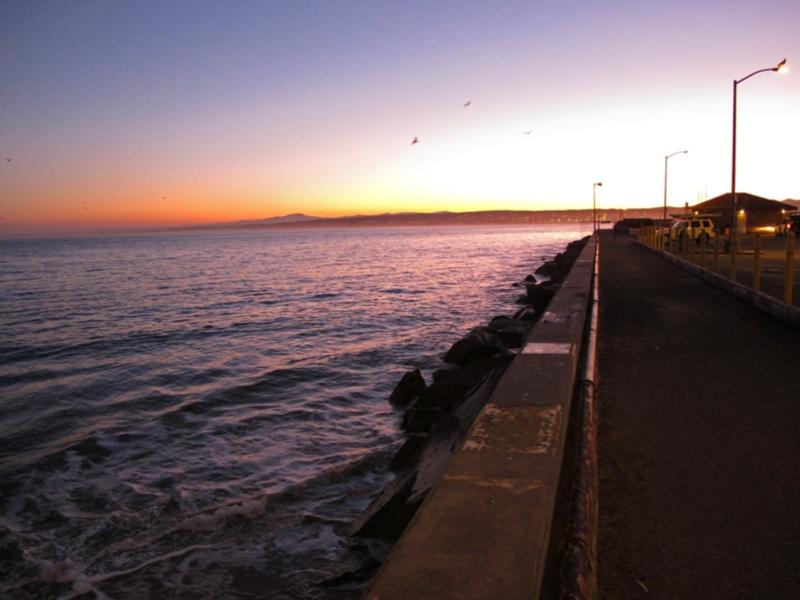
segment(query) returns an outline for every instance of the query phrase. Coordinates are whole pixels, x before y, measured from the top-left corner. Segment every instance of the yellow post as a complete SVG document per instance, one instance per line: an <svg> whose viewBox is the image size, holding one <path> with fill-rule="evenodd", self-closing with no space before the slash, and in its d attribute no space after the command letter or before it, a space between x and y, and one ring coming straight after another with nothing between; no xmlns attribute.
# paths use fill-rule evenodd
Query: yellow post
<svg viewBox="0 0 800 600"><path fill-rule="evenodd" d="M731 229L730 240L730 264L729 277L732 281L736 281L736 267L737 241L735 232Z"/></svg>
<svg viewBox="0 0 800 600"><path fill-rule="evenodd" d="M702 236L701 239L700 267L705 268L705 258L706 252L707 236Z"/></svg>
<svg viewBox="0 0 800 600"><path fill-rule="evenodd" d="M754 251L753 274L753 288L756 292L760 290L760 279L761 257L761 247L760 234L755 233L754 238Z"/></svg>
<svg viewBox="0 0 800 600"><path fill-rule="evenodd" d="M787 232L786 240L786 254L785 277L784 298L785 304L792 304L793 289L793 266L795 242L795 233L792 231Z"/></svg>
<svg viewBox="0 0 800 600"><path fill-rule="evenodd" d="M714 260L713 264L714 272L717 273L719 272L719 233L713 238L715 239L714 248Z"/></svg>

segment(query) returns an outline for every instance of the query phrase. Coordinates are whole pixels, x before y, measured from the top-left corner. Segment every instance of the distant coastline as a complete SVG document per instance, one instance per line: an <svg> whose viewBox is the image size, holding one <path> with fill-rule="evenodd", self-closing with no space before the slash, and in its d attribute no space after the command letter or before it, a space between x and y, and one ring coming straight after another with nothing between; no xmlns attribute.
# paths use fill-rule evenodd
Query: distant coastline
<svg viewBox="0 0 800 600"><path fill-rule="evenodd" d="M541 211L507 210L456 212L447 211L428 213L415 212L401 213L389 213L374 215L360 215L330 218L315 217L301 214L290 215L269 219L176 227L171 230L203 230L268 228L273 229L302 228L430 226L555 224L592 222L592 209L574 209L572 210L549 210ZM597 215L600 220L617 220L624 217L660 218L664 207L632 209L609 209L599 210ZM672 211L680 209L671 206Z"/></svg>

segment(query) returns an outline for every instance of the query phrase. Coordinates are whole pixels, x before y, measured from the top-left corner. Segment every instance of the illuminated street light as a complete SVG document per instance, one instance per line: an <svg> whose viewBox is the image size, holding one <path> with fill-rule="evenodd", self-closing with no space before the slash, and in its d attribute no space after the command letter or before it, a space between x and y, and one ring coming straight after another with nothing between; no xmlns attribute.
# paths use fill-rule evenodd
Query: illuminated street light
<svg viewBox="0 0 800 600"><path fill-rule="evenodd" d="M602 186L602 182L594 182L593 185L593 232L596 232L598 228L597 222L596 203L596 189L598 186Z"/></svg>
<svg viewBox="0 0 800 600"><path fill-rule="evenodd" d="M664 200L663 213L662 220L664 221L664 225L666 225L667 215L667 183L668 163L668 159L678 154L687 154L689 150L681 150L665 156L664 163Z"/></svg>
<svg viewBox="0 0 800 600"><path fill-rule="evenodd" d="M736 142L737 120L737 86L751 77L760 73L767 72L773 72L784 73L787 69L785 58L774 67L759 69L740 79L733 81L733 106L732 161L731 190L731 232L735 234L737 227L737 215L736 176Z"/></svg>

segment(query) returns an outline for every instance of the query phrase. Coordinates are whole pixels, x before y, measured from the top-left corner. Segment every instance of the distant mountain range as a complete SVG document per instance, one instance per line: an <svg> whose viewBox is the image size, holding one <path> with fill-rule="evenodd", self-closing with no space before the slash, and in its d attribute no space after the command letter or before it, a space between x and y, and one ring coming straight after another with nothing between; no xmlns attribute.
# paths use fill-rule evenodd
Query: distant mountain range
<svg viewBox="0 0 800 600"><path fill-rule="evenodd" d="M442 226L453 225L501 225L592 222L592 209L574 209L572 210L545 210L541 211L505 210L458 212L447 211L428 213L415 212L397 213L387 213L375 215L360 215L330 218L317 217L298 213L277 217L184 227L179 229L285 228L358 227ZM663 212L663 206L628 209L605 208L597 210L597 218L602 221L615 221L625 218L646 218L661 219ZM684 212L685 207L667 207L667 214L671 215ZM782 202L789 206L800 208L800 200L787 199Z"/></svg>
<svg viewBox="0 0 800 600"><path fill-rule="evenodd" d="M330 218L316 217L297 213L284 216L253 220L245 220L207 225L190 226L181 229L273 228L368 227L427 226L462 225L504 225L546 223L579 223L592 221L592 209L576 209L574 210L550 210L540 211L506 210L459 212L446 211L429 213L412 212L402 213L387 213L375 215L360 215ZM661 218L663 207L636 209L598 209L597 216L599 220L611 220L615 221L624 217L640 217ZM682 209L669 206L668 211L674 212Z"/></svg>
<svg viewBox="0 0 800 600"><path fill-rule="evenodd" d="M319 217L310 216L300 213L294 213L285 216L268 218L256 220L244 220L223 224L220 225L224 226L231 226L235 227L242 226L267 226L283 224L289 224L300 223L308 221L319 220Z"/></svg>

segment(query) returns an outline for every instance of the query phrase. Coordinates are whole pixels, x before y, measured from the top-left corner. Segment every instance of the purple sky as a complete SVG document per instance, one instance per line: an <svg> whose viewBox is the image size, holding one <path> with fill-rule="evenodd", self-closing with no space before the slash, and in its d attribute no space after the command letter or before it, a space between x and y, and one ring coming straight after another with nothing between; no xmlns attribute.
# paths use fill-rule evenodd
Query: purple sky
<svg viewBox="0 0 800 600"><path fill-rule="evenodd" d="M4 2L0 7L0 156L0 198L0 233L30 229L191 222L263 217L295 212L323 215L411 210L468 210L490 208L579 208L591 204L591 181L603 180L600 202L617 207L654 206L663 200L663 156L686 148L690 154L670 159L670 203L681 204L726 192L730 184L731 81L786 57L791 70L783 76L766 72L739 88L739 190L774 198L800 197L795 140L800 139L800 78L792 70L794 57L800 57L800 2L485 2Z"/></svg>

